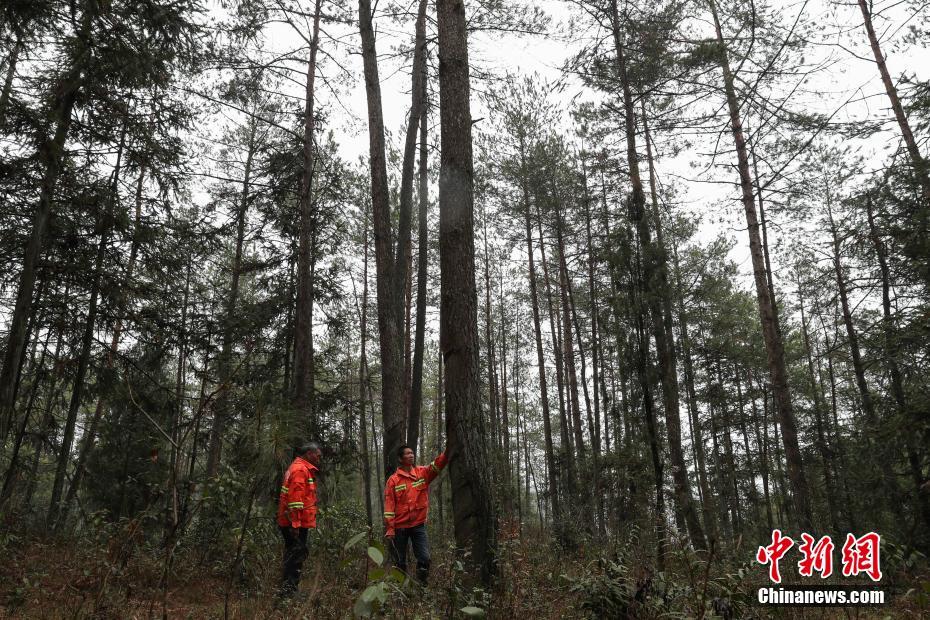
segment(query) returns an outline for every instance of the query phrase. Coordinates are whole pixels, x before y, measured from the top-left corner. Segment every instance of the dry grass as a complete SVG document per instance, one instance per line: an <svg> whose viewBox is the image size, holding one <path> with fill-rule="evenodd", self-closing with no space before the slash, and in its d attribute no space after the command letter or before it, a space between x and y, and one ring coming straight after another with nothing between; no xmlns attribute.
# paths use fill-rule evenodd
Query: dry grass
<svg viewBox="0 0 930 620"><path fill-rule="evenodd" d="M164 554L140 544L129 526L104 540L69 542L38 537L12 538L0 551L0 617L57 619L208 618L298 618L331 619L351 618L353 605L367 584L366 571L371 569L361 546L344 555L316 547L307 563L301 587L306 599L283 607L276 598L279 546L272 544L251 548L245 565L230 575L231 556L212 550L183 549L162 588ZM577 578L597 564L603 550L584 547L573 553L557 552L540 531L522 531L512 524L502 527L499 583L494 593L483 598L461 585L469 577L454 565L449 547L438 541L442 538L434 531L433 567L429 589L411 586L403 593L393 593L385 617L411 619L461 617L457 610L472 601L487 609L489 618L547 619L591 617L582 608L581 594L572 591L566 577ZM922 618L927 609L916 603L915 597L895 596L889 605L878 609L807 608L778 610L745 605L735 617L828 618ZM693 617L700 604L692 600L676 611L657 603L664 595L655 590L647 602L629 608L636 618ZM634 580L650 571L637 563L629 573ZM682 584L689 579L682 568L677 579ZM915 588L921 589L926 578L917 578ZM702 579L700 571L691 578Z"/></svg>

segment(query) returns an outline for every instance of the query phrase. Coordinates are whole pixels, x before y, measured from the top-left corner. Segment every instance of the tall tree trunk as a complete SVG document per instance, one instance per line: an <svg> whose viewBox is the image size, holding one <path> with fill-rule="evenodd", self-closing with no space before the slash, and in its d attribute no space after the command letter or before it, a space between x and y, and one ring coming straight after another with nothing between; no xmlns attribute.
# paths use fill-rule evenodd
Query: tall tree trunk
<svg viewBox="0 0 930 620"><path fill-rule="evenodd" d="M692 445L698 470L698 481L702 497L702 514L709 544L713 546L717 542L716 499L709 486L706 465L706 456L701 422L695 385L695 377L690 338L688 318L684 302L684 289L681 277L677 247L673 241L673 263L676 289L679 293L677 299L678 321L682 351L689 418L693 433Z"/></svg>
<svg viewBox="0 0 930 620"><path fill-rule="evenodd" d="M416 450L419 421L419 404L415 418L413 414L411 376L412 372L410 327L412 274L412 212L418 129L424 106L425 88L425 25L427 4L425 0L420 0L415 30L415 45L412 71L411 106L406 132L401 172L400 205L396 254L394 269L394 295L401 297L402 313L404 317L404 407L403 411L406 423L406 443Z"/></svg>
<svg viewBox="0 0 930 620"><path fill-rule="evenodd" d="M26 327L26 335L23 354L20 359L20 367L17 373L17 382L13 389L12 402L16 402L18 398L23 376L23 369L26 363L25 347L29 346L29 342L30 336L34 333L38 334L35 326L44 324L39 319L41 316L41 312L32 312ZM43 294L47 284L47 278L40 278L38 287L32 303L34 308L40 308ZM37 342L33 341L32 345L33 361Z"/></svg>
<svg viewBox="0 0 930 620"><path fill-rule="evenodd" d="M490 268L490 260L488 246L487 217L486 211L482 217L483 229L485 312L485 344L487 352L487 362L489 401L488 409L491 416L490 433L490 440L494 450L491 466L495 469L494 477L497 478L501 475L499 458L501 445L500 438L501 431L499 421L499 395L494 334L492 326L492 310Z"/></svg>
<svg viewBox="0 0 930 620"><path fill-rule="evenodd" d="M770 475L769 469L767 428L764 426L760 433L759 419L753 384L753 376L751 371L747 371L748 389L748 395L750 402L755 438L758 446L760 467L760 472L763 484L763 495L765 503L767 529L770 531L774 528L774 523L772 515L769 482Z"/></svg>
<svg viewBox="0 0 930 620"><path fill-rule="evenodd" d="M15 304L9 326L8 338L0 378L0 443L4 442L13 418L15 403L15 387L19 382L22 358L25 350L27 321L32 312L33 296L36 279L36 267L44 246L46 230L52 215L52 201L61 167L65 144L70 131L73 111L83 84L86 67L90 54L89 40L93 14L92 2L85 0L79 29L73 38L76 46L72 64L54 89L54 103L51 116L56 129L53 136L44 140L39 149L38 157L43 169L38 202L24 255Z"/></svg>
<svg viewBox="0 0 930 620"><path fill-rule="evenodd" d="M287 280L288 284L287 295L287 305L285 323L284 361L283 366L282 393L286 399L292 397L292 389L291 391L293 351L295 338L294 330L294 313L296 302L296 265L297 253L292 241L289 252Z"/></svg>
<svg viewBox="0 0 930 620"><path fill-rule="evenodd" d="M403 381L403 397L405 421L405 429L409 431L411 421L410 417L411 401L412 358L413 333L412 316L413 307L412 289L413 285L412 270L412 247L405 253L409 260L404 270L405 280L403 295L403 314L404 318L403 355L404 362ZM409 440L409 432L405 434L406 441L416 453L416 443ZM412 241L408 241L408 245L412 245Z"/></svg>
<svg viewBox="0 0 930 620"><path fill-rule="evenodd" d="M89 365L96 324L97 305L107 248L114 223L116 210L119 200L118 191L127 131L127 121L124 117L116 159L109 183L107 205L98 222L101 229L88 305L88 311L78 361L78 366L74 379L64 431L64 435L56 469L52 492L52 499L48 515L48 524L56 529L62 525L66 517L68 501L61 503L61 494L63 493L68 464L70 460L77 418L82 402L86 373ZM91 421L89 427L95 427L95 421ZM73 493L68 493L68 500L73 497ZM90 436L85 438L92 441L94 437Z"/></svg>
<svg viewBox="0 0 930 620"><path fill-rule="evenodd" d="M891 381L892 390L899 416L906 421L908 411L902 375L898 363L900 352L891 306L891 282L890 271L887 259L887 248L882 241L877 228L872 208L872 198L870 194L866 198L866 206L870 237L878 259L882 283L882 309L883 347ZM918 453L914 445L914 438L907 434L907 455L910 472L914 487L915 497L926 528L930 528L930 492L925 488L926 484L923 474Z"/></svg>
<svg viewBox="0 0 930 620"><path fill-rule="evenodd" d="M740 508L740 497L734 451L732 443L732 432L733 426L728 404L729 396L725 388L719 356L715 361L718 392L719 396L719 405L723 418L723 440L726 463L723 469L725 473L725 482L728 493L731 514L733 518L734 534L743 535L743 518Z"/></svg>
<svg viewBox="0 0 930 620"><path fill-rule="evenodd" d="M32 384L22 420L18 431L14 437L13 447L9 465L4 475L4 480L0 494L0 510L10 498L13 492L14 481L19 467L19 459L20 451L25 440L35 401L38 394L40 385L45 377L45 362L53 330L48 328L40 357L37 364L34 359L35 347L39 344L35 341L33 347L32 367L34 371ZM56 351L55 358L60 351L61 327L56 342ZM41 443L36 442L35 452L40 451ZM29 477L29 485L34 485L34 479Z"/></svg>
<svg viewBox="0 0 930 620"><path fill-rule="evenodd" d="M12 85L18 63L18 59L23 47L23 37L17 28L16 40L8 56L6 72L2 88L0 91L0 126L4 123L12 89Z"/></svg>
<svg viewBox="0 0 930 620"><path fill-rule="evenodd" d="M421 101L419 119L419 155L418 228L417 285L416 310L416 328L413 361L413 372L411 390L411 404L408 416L407 438L409 443L417 445L417 421L421 419L422 397L422 382L426 312L426 294L428 286L428 222L427 218L428 206L428 163L426 81L426 55L424 50L421 54L422 59L420 71L424 74L421 79ZM426 0L421 0L420 12L417 25L417 37L421 38L421 29L420 20L423 20L421 45L425 45L425 32Z"/></svg>
<svg viewBox="0 0 930 620"><path fill-rule="evenodd" d="M568 292L570 286L565 255L565 246L561 228L562 224L560 210L557 205L558 210L556 225L557 248L559 261L559 289L562 308L562 339L564 367L569 409L572 419L575 450L580 461L584 461L586 457L586 449L583 434L580 411L579 395L574 346L574 339L571 322L571 311Z"/></svg>
<svg viewBox="0 0 930 620"><path fill-rule="evenodd" d="M587 172L583 157L581 163L582 171L587 259L586 263L587 271L590 319L591 323L592 375L594 427L592 437L594 460L594 490L597 507L598 530L602 537L606 534L606 528L601 477L602 427L601 423L599 389L603 384L600 364L599 315L594 274L594 257L590 202L592 198L589 194ZM610 451L608 424L604 421L603 430L606 434L606 450ZM581 344L581 332L576 323L576 330ZM584 384L586 384L584 365L582 371Z"/></svg>
<svg viewBox="0 0 930 620"><path fill-rule="evenodd" d="M733 519L733 512L734 504L728 481L727 470L721 455L718 437L717 417L715 413L719 399L709 398L708 407L708 415L710 426L713 463L714 483L721 500L717 507L720 523L726 539L732 539L735 535ZM710 366L708 361L707 376L707 390L709 394L713 394L713 380Z"/></svg>
<svg viewBox="0 0 930 620"><path fill-rule="evenodd" d="M655 278L652 295L659 298L652 301L655 307L661 302L661 326L655 325L657 351L664 351L665 360L660 362L663 378L663 389L665 396L665 412L676 501L680 512L684 518L692 544L698 549L707 549L706 537L695 508L681 441L680 418L680 400L678 384L677 359L673 328L672 295L668 277L668 254L663 233L651 139L644 97L641 101L641 109L649 172L649 182L656 239L655 245L648 250L654 257ZM660 313L658 308L654 308L652 313L654 322ZM648 225L644 227L648 241ZM632 108L627 113L632 114ZM660 347L660 333L662 342Z"/></svg>
<svg viewBox="0 0 930 620"><path fill-rule="evenodd" d="M359 382L359 417L360 435L359 442L362 462L363 490L365 498L366 515L369 532L372 528L374 523L371 497L371 465L369 455L366 408L367 385L368 379L366 374L367 368L367 329L369 244L368 221L368 211L366 203L364 218L364 232L363 289L361 303Z"/></svg>
<svg viewBox="0 0 930 620"><path fill-rule="evenodd" d="M636 368L639 381L642 389L643 409L652 460L656 496L655 501L655 514L657 561L660 570L664 568L667 540L664 489L664 470L662 460L661 448L653 402L651 381L648 363L648 338L645 325L645 311L642 307L642 302L638 300L636 315L637 353Z"/></svg>
<svg viewBox="0 0 930 620"><path fill-rule="evenodd" d="M297 295L294 322L294 383L293 406L304 419L311 436L316 437L320 431L314 405L313 314L314 292L313 274L314 256L314 240L317 224L312 192L315 168L314 153L315 131L315 86L322 0L316 0L314 5L313 28L311 38L305 85L305 107L303 119L302 170L299 197L299 218L297 264ZM214 460L211 443L210 462Z"/></svg>
<svg viewBox="0 0 930 620"><path fill-rule="evenodd" d="M600 493L600 423L592 413L591 397L587 382L587 367L582 332L577 312L571 281L566 269L566 285L568 303L578 347L579 358L581 363L581 382L585 405L586 419L590 440L592 445L593 489L593 498L595 513L592 518L594 526L600 530L602 525L603 505L603 499ZM597 398L595 382L594 397Z"/></svg>
<svg viewBox="0 0 930 620"><path fill-rule="evenodd" d="M632 93L628 77L616 0L611 0L611 19L617 67L623 90L626 152L632 190L629 200L630 210L642 248L642 270L643 298L651 319L659 366L670 452L670 456L677 508L684 518L692 544L698 549L706 549L706 539L694 506L681 445L678 381L676 356L671 329L671 303L668 288L667 268L663 248L653 244L645 210L645 197L640 173L636 141L636 118ZM651 162L651 149L647 135L647 148L650 155L650 181L654 202L656 198L655 185ZM666 312L663 316L663 297ZM647 118L643 115L644 127Z"/></svg>
<svg viewBox="0 0 930 620"><path fill-rule="evenodd" d="M65 510L69 509L81 485L87 462L94 448L97 430L106 406L106 400L103 395L98 395L97 402L90 422L85 432L82 445L65 502ZM142 194L145 175L145 168L143 164L136 185L133 233L126 270L125 279L127 283L133 282L133 277L140 241ZM114 327L108 354L105 360L106 369L112 369L119 345L124 325L123 318L127 299L124 295L119 297L119 304L116 323Z"/></svg>
<svg viewBox="0 0 930 620"><path fill-rule="evenodd" d="M756 525L759 508L759 503L758 490L756 486L755 471L752 452L750 448L746 424L746 414L742 386L740 378L739 365L734 362L734 377L737 390L738 411L739 415L738 422L739 427L743 440L743 445L746 457L747 465L747 472L748 492L750 504L749 508L752 515L752 524Z"/></svg>
<svg viewBox="0 0 930 620"><path fill-rule="evenodd" d="M522 478L522 463L521 440L525 441L525 437L521 438L520 385L518 371L519 347L515 347L513 367L511 378L513 382L514 396L514 402L511 415L515 422L514 444L515 450L515 457L512 465L509 483L516 492L516 504L517 522L521 538L523 533L524 513L524 505L529 513L530 502L523 497L524 482L527 478Z"/></svg>
<svg viewBox="0 0 930 620"><path fill-rule="evenodd" d="M871 3L864 0L857 0L859 5L872 52L903 139L917 179L920 185L925 205L930 205L930 172L926 161L921 154L894 84L892 80L877 36L873 26L871 15Z"/></svg>
<svg viewBox="0 0 930 620"><path fill-rule="evenodd" d="M520 170L522 199L524 212L528 262L528 271L536 348L545 444L545 455L548 472L547 480L553 519L553 523L558 523L561 516L559 497L559 474L555 461L550 410L541 327L537 282L535 268L528 179L529 171L525 156L526 149L525 138L521 132L520 139Z"/></svg>
<svg viewBox="0 0 930 620"><path fill-rule="evenodd" d="M499 336L501 368L501 382L500 405L502 421L502 432L504 460L504 477L508 485L512 484L513 471L511 459L509 408L507 362L507 347L506 332L507 326L504 306L503 271L503 265L501 265L501 275L498 280L499 286L500 338ZM512 513L512 499L509 495L505 501L509 507L509 512ZM519 493L517 499L519 503Z"/></svg>
<svg viewBox="0 0 930 620"><path fill-rule="evenodd" d="M564 469L565 475L559 477L565 489L559 489L569 498L574 498L577 486L574 456L572 448L570 416L566 411L566 405L563 352L560 335L561 329L557 326L561 324L557 317L557 309L552 295L548 265L545 247L540 209L537 202L536 210L541 262L543 270L543 280L545 284L547 305L549 312L549 324L555 363L557 391L559 398L560 443L559 454L559 467Z"/></svg>
<svg viewBox="0 0 930 620"><path fill-rule="evenodd" d="M232 360L234 341L236 337L235 328L242 267L242 257L246 222L250 196L251 180L253 161L257 146L255 142L257 126L257 120L253 119L250 123L249 133L242 185L236 216L236 234L229 292L226 301L221 350L218 361L220 392L214 411L214 418L210 436L205 476L209 479L215 478L218 474L225 431L232 416L231 385L234 381Z"/></svg>
<svg viewBox="0 0 930 620"><path fill-rule="evenodd" d="M835 489L831 473L832 461L832 452L828 446L824 432L823 419L825 414L823 401L816 375L813 359L813 354L804 303L803 288L799 273L797 278L799 307L809 376L814 403L815 426L817 435L817 442L822 461L824 479L830 522L834 531L839 531L838 516L835 494Z"/></svg>
<svg viewBox="0 0 930 620"><path fill-rule="evenodd" d="M47 395L44 409L45 411L40 427L41 429L35 440L33 459L30 469L30 484L25 495L23 505L29 508L36 484L40 457L44 446L51 444L50 439L55 427L55 419L51 412L58 404L60 395L59 382L63 382L63 378L65 366L62 362L61 354L64 342L65 322L62 318L57 328L55 349L52 358L52 372L50 384L46 391ZM72 282L66 275L66 280L63 298L67 302L69 301Z"/></svg>
<svg viewBox="0 0 930 620"><path fill-rule="evenodd" d="M442 438L444 426L442 407L444 398L443 387L444 383L443 372L443 358L441 349L439 348L437 358L437 382L435 388L435 399L434 450L437 454L442 448ZM436 494L437 498L440 532L445 533L444 503L443 500L444 477L440 477L437 482Z"/></svg>
<svg viewBox="0 0 930 620"><path fill-rule="evenodd" d="M370 0L359 0L359 23L362 47L369 129L369 159L371 170L371 190L375 247L378 317L382 374L383 458L383 476L390 476L396 468L397 450L405 441L406 434L403 375L404 371L403 343L404 333L404 293L411 227L413 168L419 110L412 108L406 135L398 234L395 246L392 241L390 197L387 178L383 116L375 36L373 26ZM415 86L411 94L415 101L419 100L422 89ZM413 79L417 86L422 75L414 70ZM422 47L417 47L414 54L423 53Z"/></svg>
<svg viewBox="0 0 930 620"><path fill-rule="evenodd" d="M100 223L101 229L95 261L87 313L78 358L78 365L73 382L61 448L58 456L48 515L48 527L58 528L64 512L64 505L61 501L73 444L78 413L82 402L87 370L89 366L96 325L97 307L104 262L111 232L113 215L108 213L102 215Z"/></svg>
<svg viewBox="0 0 930 620"><path fill-rule="evenodd" d="M719 55L730 118L731 129L737 154L740 183L750 242L750 250L762 330L766 350L777 414L780 424L788 474L791 484L796 511L796 519L801 530L811 530L812 522L809 489L797 435L797 425L788 383L788 376L783 343L780 336L777 317L775 313L775 301L771 295L764 262L763 250L753 192L753 183L749 168L749 161L732 71L730 65L715 0L708 0L714 23L718 45L721 49Z"/></svg>
<svg viewBox="0 0 930 620"><path fill-rule="evenodd" d="M835 222L833 218L831 203L831 195L828 188L826 199L832 243L832 259L844 324L846 329L849 347L857 386L868 425L874 425L876 421L874 406L865 376L865 369L861 357L857 333L854 326L848 298L848 292L841 261L841 244Z"/></svg>
<svg viewBox="0 0 930 620"><path fill-rule="evenodd" d="M470 551L469 562L479 569L482 582L489 585L494 573L496 549L496 511L492 501L487 458L485 423L480 406L477 311L474 255L474 178L472 150L469 73L465 8L463 0L437 0L439 59L441 158L439 191L440 225L441 306L440 310L441 348L446 369L445 388L447 443L450 459L450 474L456 545Z"/></svg>
<svg viewBox="0 0 930 620"><path fill-rule="evenodd" d="M831 462L834 480L841 480L843 485L844 500L841 504L845 518L850 527L854 531L858 529L855 514L855 505L849 486L848 477L845 473L841 475L840 465L844 473L850 471L845 451L837 414L836 387L832 359L833 349L822 316L820 320L824 333L824 345L827 361L827 372L830 380L831 392L831 402L830 411L833 417L824 415L828 432L832 422L833 435L832 440L839 458L835 455L831 455ZM823 382L823 374L821 366L822 356L817 360L816 375L822 399L826 399L826 389Z"/></svg>
<svg viewBox="0 0 930 620"><path fill-rule="evenodd" d="M168 550L169 556L166 562L166 567L170 565L173 552L173 542L177 539L183 516L178 490L179 471L180 467L181 429L183 419L186 366L188 351L187 321L188 317L193 259L192 252L188 252L184 291L182 299L177 364L175 380L174 401L169 427L169 432L171 445L168 478L166 482L166 514L163 547Z"/></svg>

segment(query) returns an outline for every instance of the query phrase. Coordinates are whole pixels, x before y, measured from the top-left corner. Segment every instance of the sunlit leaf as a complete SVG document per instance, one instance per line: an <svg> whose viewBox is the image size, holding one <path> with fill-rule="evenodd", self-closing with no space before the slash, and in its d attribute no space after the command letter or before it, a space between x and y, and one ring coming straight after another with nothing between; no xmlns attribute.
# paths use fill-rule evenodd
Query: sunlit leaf
<svg viewBox="0 0 930 620"><path fill-rule="evenodd" d="M470 617L475 617L477 618L485 616L485 611L480 608L472 606L467 606L460 609L461 612Z"/></svg>
<svg viewBox="0 0 930 620"><path fill-rule="evenodd" d="M366 536L368 532L360 532L349 539L344 546L344 550L347 550L353 547L363 540Z"/></svg>

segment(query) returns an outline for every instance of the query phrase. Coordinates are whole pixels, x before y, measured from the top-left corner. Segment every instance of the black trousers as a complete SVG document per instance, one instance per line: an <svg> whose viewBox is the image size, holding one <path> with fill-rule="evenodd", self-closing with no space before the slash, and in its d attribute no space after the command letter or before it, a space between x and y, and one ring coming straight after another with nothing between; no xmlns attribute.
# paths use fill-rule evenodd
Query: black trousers
<svg viewBox="0 0 930 620"><path fill-rule="evenodd" d="M427 580L431 561L426 528L426 523L410 528L397 528L390 550L394 566L406 573L407 569L407 553L408 543L412 546L417 565L416 577L418 581L425 584Z"/></svg>
<svg viewBox="0 0 930 620"><path fill-rule="evenodd" d="M291 596L297 592L303 564L309 554L307 542L309 528L294 528L279 526L285 545L283 559L283 575L280 593L284 596Z"/></svg>

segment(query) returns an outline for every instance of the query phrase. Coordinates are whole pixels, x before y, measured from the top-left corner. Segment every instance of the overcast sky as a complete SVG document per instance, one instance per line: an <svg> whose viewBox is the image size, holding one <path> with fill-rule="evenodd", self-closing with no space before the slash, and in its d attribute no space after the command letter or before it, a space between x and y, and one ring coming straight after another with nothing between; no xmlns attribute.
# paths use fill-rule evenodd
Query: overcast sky
<svg viewBox="0 0 930 620"><path fill-rule="evenodd" d="M796 88L789 103L795 109L834 115L835 123L885 119L890 132L848 144L876 168L885 165L892 150L898 147L897 129L868 46L858 6L821 0L773 2L789 23L801 13L801 21L816 24L815 40L805 53L806 65L825 67L807 77L785 81L785 89ZM561 96L566 111L573 102L595 99L598 95L583 88L575 77L562 74L563 63L593 33L578 25L569 27L570 18L582 16L570 2L547 0L537 3L552 19L550 36L524 36L482 32L470 36L469 52L472 65L497 73L536 74L549 81L564 79L568 85ZM708 239L722 229L737 241L731 256L748 276L748 240L734 170L730 168L707 168L710 144L700 143L672 158L661 158L656 166L662 185L674 183L680 195L679 209L689 210L704 221L698 239ZM330 110L330 125L344 157L352 162L367 154L368 144L365 97L358 37L355 24L326 24L324 40L321 70L325 83L317 88L320 103ZM409 45L412 38L412 20L408 32L383 13L389 3L384 0L376 5L376 24L385 125L394 148L399 149L409 107L409 63L395 54L399 45ZM930 72L930 53L919 45L900 45L910 28L926 23L927 13L915 13L913 4L887 0L875 3L876 21L891 73L897 80L904 72L926 81ZM303 47L303 40L286 24L276 24L267 31L262 52L274 55ZM811 233L814 221L792 221L773 211L775 230L770 231L772 241ZM488 85L474 81L472 108L475 118L485 116L479 91ZM713 35L710 23L694 23L707 38ZM722 133L721 148L732 149L732 137ZM340 65L352 77L337 84ZM293 81L293 96L302 97L300 82ZM777 252L773 257L777 272L779 265ZM410 2L410 11L416 11L416 2Z"/></svg>

